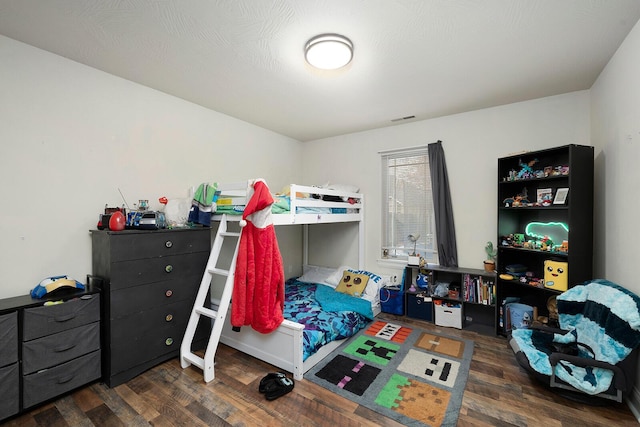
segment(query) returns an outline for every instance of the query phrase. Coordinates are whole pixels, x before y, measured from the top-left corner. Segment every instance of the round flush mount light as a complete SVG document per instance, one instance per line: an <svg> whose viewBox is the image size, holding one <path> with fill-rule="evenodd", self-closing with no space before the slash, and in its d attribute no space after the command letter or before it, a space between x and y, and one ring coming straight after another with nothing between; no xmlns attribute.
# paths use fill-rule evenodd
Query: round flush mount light
<svg viewBox="0 0 640 427"><path fill-rule="evenodd" d="M351 60L353 56L353 43L347 38L337 34L323 34L312 38L305 44L305 59L311 65L317 68L327 70L334 70L342 67L348 64Z"/></svg>

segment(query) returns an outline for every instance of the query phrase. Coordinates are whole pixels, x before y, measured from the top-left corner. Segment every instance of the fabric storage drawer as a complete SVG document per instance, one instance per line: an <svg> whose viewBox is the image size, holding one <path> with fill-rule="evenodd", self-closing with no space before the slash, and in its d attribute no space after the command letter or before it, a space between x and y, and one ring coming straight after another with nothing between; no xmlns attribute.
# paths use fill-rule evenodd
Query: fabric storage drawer
<svg viewBox="0 0 640 427"><path fill-rule="evenodd" d="M15 363L18 359L18 344L17 321L17 312L14 312L0 316L0 367Z"/></svg>
<svg viewBox="0 0 640 427"><path fill-rule="evenodd" d="M88 299L76 299L70 300L62 304L25 309L24 311L23 340L27 341L90 323L96 322L100 320L100 297L98 293L91 295L87 295Z"/></svg>
<svg viewBox="0 0 640 427"><path fill-rule="evenodd" d="M100 347L100 322L95 322L91 324L82 326L58 333L26 342L22 343L23 375L54 366L99 349Z"/></svg>
<svg viewBox="0 0 640 427"><path fill-rule="evenodd" d="M435 315L435 321L436 325L462 329L462 308L460 303L449 303L445 301L437 301L434 303Z"/></svg>
<svg viewBox="0 0 640 427"><path fill-rule="evenodd" d="M23 376L23 408L28 408L34 405L62 394L100 378L101 374L101 365L100 350L98 350L52 368L41 371L28 375Z"/></svg>
<svg viewBox="0 0 640 427"><path fill-rule="evenodd" d="M203 274L203 270L202 266L206 264L209 254L207 251L190 255L174 255L155 258L126 261L119 262L113 265L111 272L110 285L111 290L120 289L124 287L129 287L147 283L177 279L184 280L194 281L197 287Z"/></svg>
<svg viewBox="0 0 640 427"><path fill-rule="evenodd" d="M406 316L409 317L433 322L433 305L432 298L424 296L420 294L410 293L406 293L406 298L407 302L406 307Z"/></svg>
<svg viewBox="0 0 640 427"><path fill-rule="evenodd" d="M138 233L127 234L125 233L114 236L110 241L110 248L111 262L116 262L126 260L160 257L198 252L206 252L208 256L211 249L209 243L210 237L203 239L193 233L206 233L210 235L210 228L203 229L185 230L177 233L163 232L146 233L145 238L140 238Z"/></svg>
<svg viewBox="0 0 640 427"><path fill-rule="evenodd" d="M14 363L0 369L0 420L18 413L19 409L19 372L18 363Z"/></svg>

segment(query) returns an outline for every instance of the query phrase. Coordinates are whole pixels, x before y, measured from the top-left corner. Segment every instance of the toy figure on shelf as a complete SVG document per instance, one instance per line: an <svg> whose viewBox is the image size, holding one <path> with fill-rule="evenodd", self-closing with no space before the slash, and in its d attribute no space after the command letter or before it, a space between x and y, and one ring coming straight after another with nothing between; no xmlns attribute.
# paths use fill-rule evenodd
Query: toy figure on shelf
<svg viewBox="0 0 640 427"><path fill-rule="evenodd" d="M517 179L528 179L535 178L536 176L533 170L533 166L538 162L538 159L534 159L527 162L529 163L523 163L520 159L519 164L521 168L522 169L518 172Z"/></svg>
<svg viewBox="0 0 640 427"><path fill-rule="evenodd" d="M523 191L515 196L508 198L504 199L503 204L504 202L505 207L516 207L525 206L530 203L528 196L527 189L523 187Z"/></svg>
<svg viewBox="0 0 640 427"><path fill-rule="evenodd" d="M563 240L561 244L557 249L559 252L563 252L568 253L569 248L569 244L568 240Z"/></svg>
<svg viewBox="0 0 640 427"><path fill-rule="evenodd" d="M552 240L547 236L544 236L541 240L541 250L546 251L552 251L554 246L554 244Z"/></svg>

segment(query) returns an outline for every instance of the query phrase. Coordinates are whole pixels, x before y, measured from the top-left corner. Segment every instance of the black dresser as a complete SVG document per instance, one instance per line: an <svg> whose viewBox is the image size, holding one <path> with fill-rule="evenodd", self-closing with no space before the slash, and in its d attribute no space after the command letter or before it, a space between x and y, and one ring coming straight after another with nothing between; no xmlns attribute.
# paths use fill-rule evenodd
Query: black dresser
<svg viewBox="0 0 640 427"><path fill-rule="evenodd" d="M125 382L157 364L179 355L181 342L210 252L211 244L211 230L207 228L187 228L189 229L157 230L92 231L92 261L93 275L104 279L103 290L103 319L104 329L103 352L103 381L112 388ZM204 348L209 335L208 324L201 324L194 341L194 349Z"/></svg>
<svg viewBox="0 0 640 427"><path fill-rule="evenodd" d="M32 298L27 295L0 300L0 421L101 378L101 317L100 289L89 287L85 290L60 289L41 299Z"/></svg>

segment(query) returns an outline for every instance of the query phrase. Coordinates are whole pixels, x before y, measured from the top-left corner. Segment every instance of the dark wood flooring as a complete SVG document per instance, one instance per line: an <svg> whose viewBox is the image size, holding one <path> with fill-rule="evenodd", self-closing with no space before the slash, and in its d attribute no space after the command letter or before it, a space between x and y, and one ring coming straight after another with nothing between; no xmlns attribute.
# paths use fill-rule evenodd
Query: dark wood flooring
<svg viewBox="0 0 640 427"><path fill-rule="evenodd" d="M258 391L259 380L267 373L277 369L226 346L220 346L216 360L216 379L205 385L200 369L190 367L183 370L177 359L170 360L121 385L111 389L100 383L95 383L5 422L10 426L216 426L396 426L400 424L340 397L306 380L296 382L294 391L270 403ZM637 421L625 403L603 407L588 406L564 399L533 380L518 365L504 338L481 335L468 331L437 327L433 324L402 318L398 319L428 329L475 340L475 345L469 378L457 426L600 426L605 427L638 425ZM390 320L395 316L382 315Z"/></svg>

